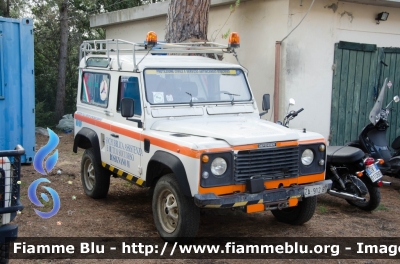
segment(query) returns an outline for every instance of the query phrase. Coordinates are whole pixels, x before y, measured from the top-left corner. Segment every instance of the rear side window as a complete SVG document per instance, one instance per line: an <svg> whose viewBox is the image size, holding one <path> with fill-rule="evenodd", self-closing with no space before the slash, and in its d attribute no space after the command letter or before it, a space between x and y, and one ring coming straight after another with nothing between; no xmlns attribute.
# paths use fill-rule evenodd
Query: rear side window
<svg viewBox="0 0 400 264"><path fill-rule="evenodd" d="M82 102L97 106L106 108L108 106L108 102L110 82L110 77L108 74L98 73L84 72L82 77L81 100Z"/></svg>
<svg viewBox="0 0 400 264"><path fill-rule="evenodd" d="M139 81L137 77L133 77L121 76L119 82L118 100L117 103L117 111L121 111L121 100L124 98L132 98L134 101L134 115L136 115L141 116L142 112L140 96L139 83Z"/></svg>

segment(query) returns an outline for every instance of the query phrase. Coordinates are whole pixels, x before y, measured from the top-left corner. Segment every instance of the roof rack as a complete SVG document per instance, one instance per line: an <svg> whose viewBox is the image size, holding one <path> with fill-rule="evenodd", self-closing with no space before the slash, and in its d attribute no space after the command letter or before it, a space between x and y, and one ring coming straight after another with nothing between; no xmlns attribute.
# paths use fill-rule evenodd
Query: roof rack
<svg viewBox="0 0 400 264"><path fill-rule="evenodd" d="M163 43L157 42L157 45L151 46L146 43L136 43L118 39L107 39L105 40L91 40L83 42L80 47L80 60L90 54L96 54L107 55L108 60L110 61L110 53L116 53L118 70L121 70L120 57L121 54L132 54L134 67L134 71L138 71L138 63L136 63L136 53L146 53L146 57L151 51L151 54L165 54L167 53L171 55L178 54L213 54L217 60L219 55L226 53L233 53L237 60L237 56L234 48L214 42L198 42L176 43Z"/></svg>

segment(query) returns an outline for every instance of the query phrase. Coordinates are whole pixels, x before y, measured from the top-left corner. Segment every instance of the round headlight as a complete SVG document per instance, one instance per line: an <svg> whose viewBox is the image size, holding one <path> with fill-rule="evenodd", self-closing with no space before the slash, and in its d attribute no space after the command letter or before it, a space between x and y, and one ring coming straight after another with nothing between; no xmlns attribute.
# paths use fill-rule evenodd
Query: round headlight
<svg viewBox="0 0 400 264"><path fill-rule="evenodd" d="M312 151L313 150L307 149L303 151L301 158L302 164L307 166L309 165L313 162L314 158L314 155Z"/></svg>
<svg viewBox="0 0 400 264"><path fill-rule="evenodd" d="M222 158L218 157L214 159L211 165L211 171L214 175L218 176L224 174L227 168L227 164L225 160Z"/></svg>
<svg viewBox="0 0 400 264"><path fill-rule="evenodd" d="M325 145L321 144L319 147L319 151L323 152L324 150L325 152Z"/></svg>

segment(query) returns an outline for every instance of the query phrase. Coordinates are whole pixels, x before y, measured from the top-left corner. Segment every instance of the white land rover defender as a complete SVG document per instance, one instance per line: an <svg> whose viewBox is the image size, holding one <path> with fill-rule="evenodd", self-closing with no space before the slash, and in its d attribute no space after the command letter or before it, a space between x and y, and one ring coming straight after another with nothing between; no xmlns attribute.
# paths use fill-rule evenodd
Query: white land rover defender
<svg viewBox="0 0 400 264"><path fill-rule="evenodd" d="M143 187L153 188L152 208L155 224L161 237L167 241L175 241L183 237L194 237L197 233L201 208L240 208L249 213L270 210L279 221L295 225L307 222L314 213L316 205L316 195L326 192L331 187L331 180L325 180L325 139L317 133L297 131L260 119L260 113L250 88L245 69L239 64L232 64L208 57L231 53L236 56L235 47L239 46L238 35L231 34L229 46L214 43L176 44L165 44L157 43L155 32L149 32L145 43L135 43L119 40L86 41L81 45L75 126L74 153L78 147L85 149L81 164L81 179L85 193L92 198L104 198L108 193L111 174ZM263 97L263 111L269 110L269 95Z"/></svg>

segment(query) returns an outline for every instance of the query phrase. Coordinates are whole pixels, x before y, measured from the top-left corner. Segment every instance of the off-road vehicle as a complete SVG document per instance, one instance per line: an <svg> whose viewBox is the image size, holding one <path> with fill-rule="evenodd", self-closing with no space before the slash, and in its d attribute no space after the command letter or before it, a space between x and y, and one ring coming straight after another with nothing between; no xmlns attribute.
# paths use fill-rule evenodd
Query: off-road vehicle
<svg viewBox="0 0 400 264"><path fill-rule="evenodd" d="M236 54L235 48L239 46L237 33L231 34L229 46L212 43L195 43L173 44L157 42L155 32L149 32L145 43L134 43L117 39L86 41L81 45L77 99L77 110L74 115L75 123L74 152L79 147L85 149L81 164L81 179L85 193L92 198L105 198L108 192L111 174L143 187L150 187L153 191L152 207L155 224L160 235L164 240L175 241L183 237L192 237L196 235L199 225L200 209L205 208L240 208L249 213L270 210L279 221L291 224L302 224L310 220L316 208L316 195L327 192L332 182L325 179L325 139L319 134L293 130L260 118L260 113L248 81L246 69L239 64L220 61L221 55ZM263 111L269 111L269 94L263 97Z"/></svg>

